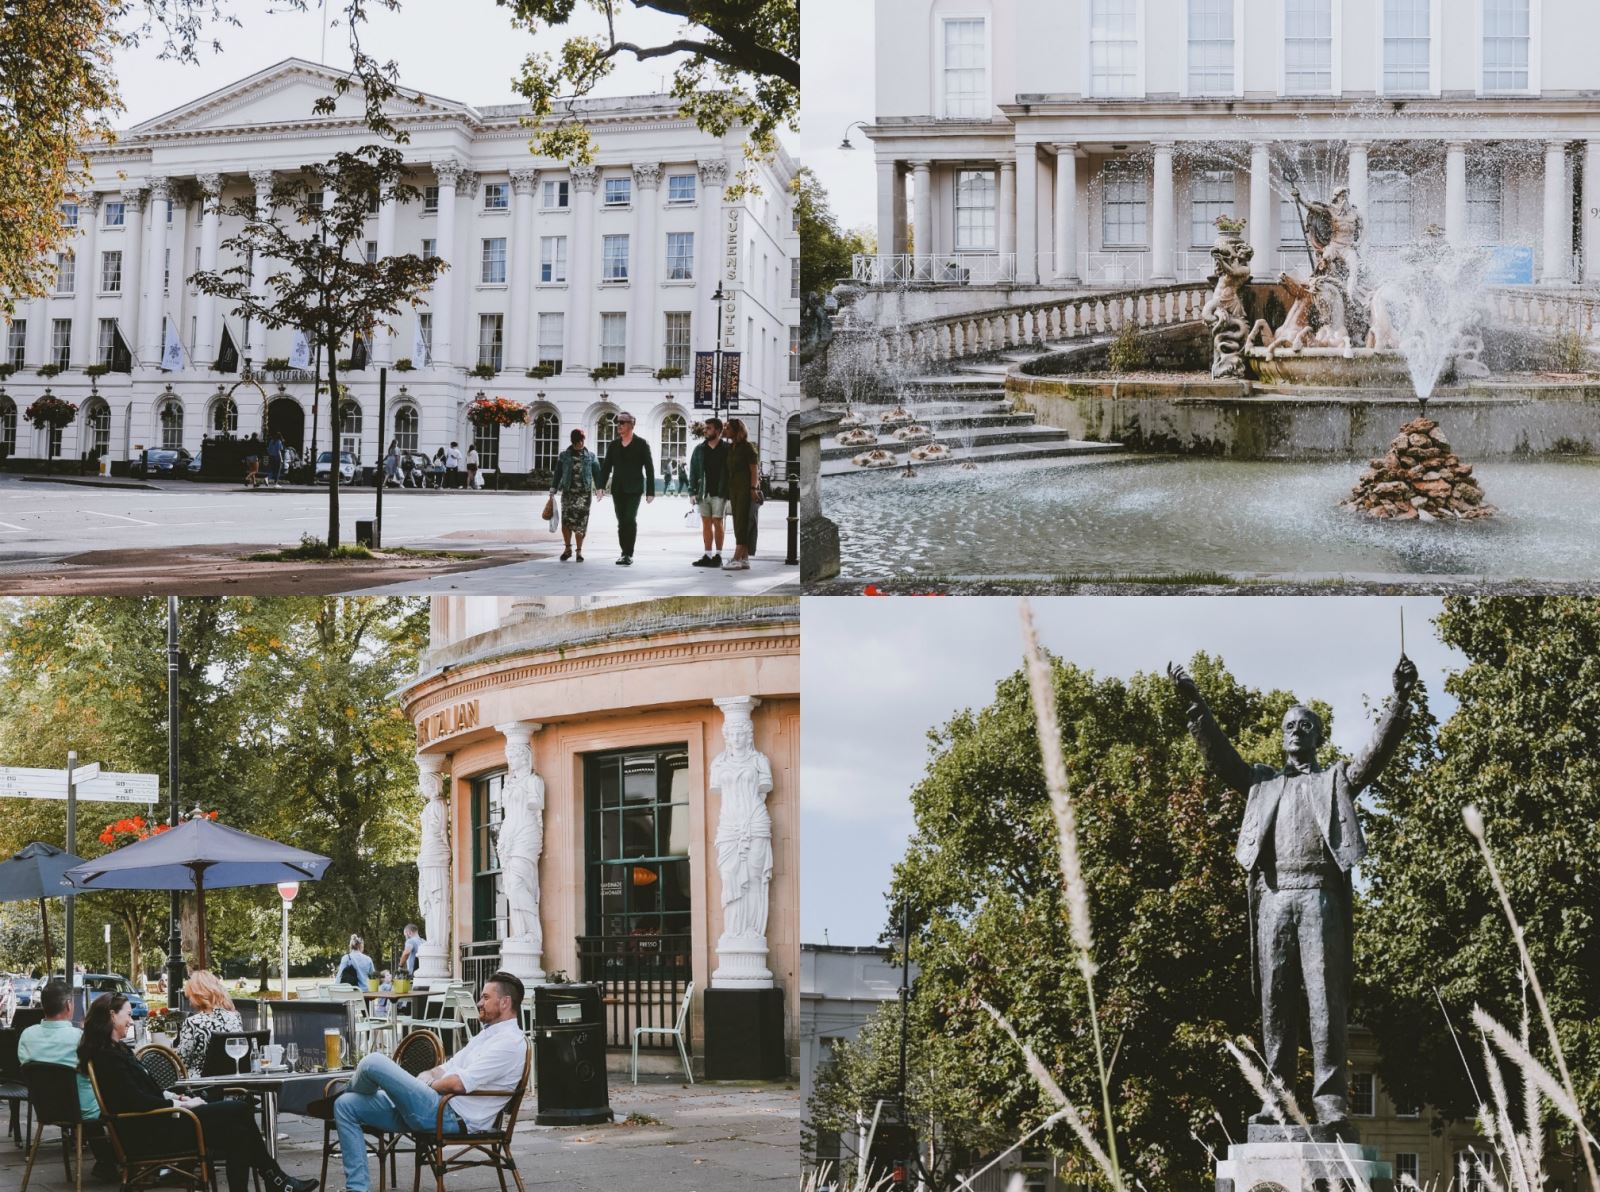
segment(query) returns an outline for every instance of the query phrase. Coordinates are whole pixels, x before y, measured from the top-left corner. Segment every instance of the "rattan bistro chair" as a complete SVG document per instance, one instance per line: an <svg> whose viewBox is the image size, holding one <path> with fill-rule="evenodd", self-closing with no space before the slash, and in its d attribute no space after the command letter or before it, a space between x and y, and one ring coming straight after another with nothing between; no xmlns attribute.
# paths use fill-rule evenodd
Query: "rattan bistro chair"
<svg viewBox="0 0 1600 1192"><path fill-rule="evenodd" d="M186 1064L176 1051L164 1045L151 1043L139 1048L134 1055L163 1091L171 1089L178 1080L185 1079L188 1074Z"/></svg>
<svg viewBox="0 0 1600 1192"><path fill-rule="evenodd" d="M506 1191L505 1176L509 1171L519 1192L526 1192L511 1149L513 1132L529 1085L533 1051L528 1046L521 1076L513 1090L479 1090L469 1093L447 1093L440 1097L434 1130L410 1133L416 1145L413 1192L420 1192L421 1169L425 1163L435 1176L436 1192L445 1192L445 1176L450 1172L479 1167L493 1167L499 1179L502 1192ZM446 1133L443 1126L445 1109L453 1100L474 1097L509 1097L488 1130Z"/></svg>
<svg viewBox="0 0 1600 1192"><path fill-rule="evenodd" d="M393 1058L395 1063L414 1076L444 1063L443 1046L438 1036L429 1031L420 1030L407 1033L396 1046ZM396 1154L413 1148L402 1148L403 1135L364 1125L363 1133L374 1142L371 1148L378 1158L379 1192L385 1192L390 1182L398 1183ZM331 1101L351 1077L343 1076L327 1082L324 1095L330 1105L324 1124L321 1182L326 1188L329 1160L340 1153L338 1136L331 1113Z"/></svg>
<svg viewBox="0 0 1600 1192"><path fill-rule="evenodd" d="M28 1160L20 1191L26 1192L41 1144L48 1127L59 1127L62 1131L63 1162L75 1188L81 1192L83 1147L86 1130L99 1130L99 1123L83 1121L78 1094L77 1075L73 1068L54 1063L30 1062L21 1066L21 1076L34 1112L32 1136ZM74 1143L75 1156L66 1146L69 1131Z"/></svg>
<svg viewBox="0 0 1600 1192"><path fill-rule="evenodd" d="M203 1131L198 1117L189 1109L177 1106L115 1115L109 1113L91 1061L88 1067L90 1080L120 1168L123 1192L132 1192L177 1180L193 1192L208 1192L212 1182L212 1165L206 1153ZM192 1144L161 1154L138 1153L144 1148L129 1149L128 1142L142 1133L144 1128L162 1119L186 1124L192 1135Z"/></svg>

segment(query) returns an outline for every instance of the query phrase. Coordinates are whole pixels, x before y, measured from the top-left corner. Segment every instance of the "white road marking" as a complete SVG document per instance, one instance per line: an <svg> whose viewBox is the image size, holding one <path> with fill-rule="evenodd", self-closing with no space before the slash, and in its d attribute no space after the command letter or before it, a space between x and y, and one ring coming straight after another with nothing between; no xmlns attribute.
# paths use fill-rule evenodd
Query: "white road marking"
<svg viewBox="0 0 1600 1192"><path fill-rule="evenodd" d="M154 526L160 524L155 522L145 520L116 514L104 513L92 510L79 510L80 513L90 515L117 519L148 526Z"/></svg>

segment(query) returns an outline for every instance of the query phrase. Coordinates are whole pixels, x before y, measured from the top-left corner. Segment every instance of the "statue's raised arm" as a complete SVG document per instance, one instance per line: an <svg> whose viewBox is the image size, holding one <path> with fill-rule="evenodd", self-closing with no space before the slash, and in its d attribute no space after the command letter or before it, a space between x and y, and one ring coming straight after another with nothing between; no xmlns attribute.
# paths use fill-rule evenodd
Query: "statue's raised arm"
<svg viewBox="0 0 1600 1192"><path fill-rule="evenodd" d="M1415 664L1402 654L1393 674L1393 698L1381 717L1372 739L1348 766L1347 773L1352 796L1374 781L1393 756L1404 734L1409 714L1408 697L1417 680L1418 674Z"/></svg>
<svg viewBox="0 0 1600 1192"><path fill-rule="evenodd" d="M1260 780L1256 767L1244 761L1218 725L1204 701L1193 679L1181 665L1168 663L1167 673L1179 693L1188 703L1188 728L1206 760L1208 768L1232 789L1247 794L1253 785Z"/></svg>

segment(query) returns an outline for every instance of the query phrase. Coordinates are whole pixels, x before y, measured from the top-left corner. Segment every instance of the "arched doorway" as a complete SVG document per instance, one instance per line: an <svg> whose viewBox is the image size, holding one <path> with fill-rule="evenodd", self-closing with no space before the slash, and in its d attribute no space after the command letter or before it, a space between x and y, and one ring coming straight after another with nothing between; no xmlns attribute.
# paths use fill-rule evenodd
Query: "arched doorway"
<svg viewBox="0 0 1600 1192"><path fill-rule="evenodd" d="M85 458L95 461L110 454L110 411L105 399L93 397L83 405L84 436L81 446Z"/></svg>
<svg viewBox="0 0 1600 1192"><path fill-rule="evenodd" d="M293 448L298 453L302 453L304 445L305 415L301 406L295 399L284 396L273 399L267 406L265 424L266 436L269 440L274 433L281 435L286 446Z"/></svg>

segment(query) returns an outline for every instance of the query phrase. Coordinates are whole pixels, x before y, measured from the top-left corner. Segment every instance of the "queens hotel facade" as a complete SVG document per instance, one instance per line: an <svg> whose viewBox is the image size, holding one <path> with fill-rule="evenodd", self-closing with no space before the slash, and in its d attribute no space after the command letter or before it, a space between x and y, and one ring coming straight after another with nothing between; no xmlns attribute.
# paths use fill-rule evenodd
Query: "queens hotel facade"
<svg viewBox="0 0 1600 1192"><path fill-rule="evenodd" d="M908 285L1111 286L1192 280L1206 277L1217 215L1245 218L1259 278L1306 264L1306 253L1289 183L1298 176L1309 200L1345 185L1366 217L1365 251L1381 259L1437 224L1455 241L1494 247L1498 280L1558 286L1600 283L1600 86L1592 51L1600 41L1600 7L1591 0L878 0L876 118L867 128L878 166L878 257L857 259L857 281Z"/></svg>
<svg viewBox="0 0 1600 1192"><path fill-rule="evenodd" d="M340 445L368 465L379 460L390 439L428 455L451 441L476 442L485 468L519 472L547 469L574 426L587 429L591 448L609 443L618 411L629 409L661 458L687 458L693 353L716 347L720 306L722 347L743 353L740 413L760 436L763 460L784 459L786 420L797 407L798 244L788 183L795 167L785 156L756 167L757 193L725 198L744 160L737 130L719 140L698 130L666 95L580 101L572 110L597 143L593 166L578 166L530 156L520 105L478 107L425 94L420 105L396 103L392 118L412 138L403 148L419 201L373 205L365 253L436 255L452 263L415 314L404 307L392 331L341 353L367 366L343 371L350 390L337 415ZM339 72L293 58L84 150L95 184L62 207L68 230L53 295L19 305L6 333L4 362L16 367L0 395L0 443L9 457L45 459L46 435L18 417L45 389L80 406L77 423L61 432L58 457L134 459L142 446L199 449L206 435L281 432L292 446L309 447L313 437L313 385L309 372L268 370L257 385L239 381L247 327L221 300L201 294L185 278L239 263L221 245L243 222L222 210L242 200L264 206L274 182L372 140L356 94L340 98L334 115L313 115L313 104L332 94ZM529 424L475 433L464 410L479 392L527 404ZM252 367L290 359L294 332L252 326L247 334ZM168 320L183 348L183 370L160 369ZM410 364L389 374L386 427L378 426L378 365ZM315 411L318 450L330 447L328 401ZM83 370L98 363L111 371L92 379ZM495 369L493 378L468 375L478 365ZM431 358L413 360L420 337Z"/></svg>

